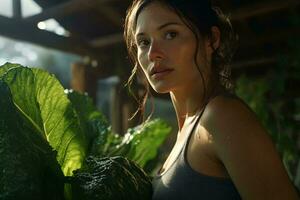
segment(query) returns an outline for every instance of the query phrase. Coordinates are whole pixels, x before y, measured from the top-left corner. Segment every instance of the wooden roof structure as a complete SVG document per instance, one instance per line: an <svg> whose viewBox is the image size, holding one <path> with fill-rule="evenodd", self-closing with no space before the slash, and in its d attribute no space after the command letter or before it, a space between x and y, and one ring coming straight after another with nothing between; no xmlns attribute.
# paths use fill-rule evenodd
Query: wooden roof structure
<svg viewBox="0 0 300 200"><path fill-rule="evenodd" d="M12 0L13 4L13 17L11 18L0 16L0 35L75 54L83 56L91 63L95 62L98 66L96 70L92 68L88 68L78 65L76 71L72 71L73 79L78 80L79 84L75 81L72 85L80 91L88 91L95 100L97 80L103 78L114 75L118 75L122 80L127 79L131 70L123 37L123 25L127 7L131 4L132 0L33 0L43 9L41 13L26 17L22 17L21 8L21 0ZM230 15L232 24L240 39L239 46L232 62L232 70L234 77L246 72L248 75L259 76L264 75L265 72L276 64L278 55L288 55L290 52L289 46L290 38L299 37L300 33L300 27L296 25L293 20L298 20L297 24L299 25L300 15L300 0L213 0L215 6L220 6L224 13ZM115 90L114 97L111 101L112 126L116 132L122 133L130 126L128 120L132 112L136 110L136 105L132 106L125 98ZM38 23L50 19L54 19L66 30L71 34L68 36L63 36L44 30L38 28ZM295 89L290 89L284 98L300 98L300 93ZM300 85L299 81L292 79L289 83L291 86ZM133 121L132 124L137 124L137 121ZM161 96L168 98L170 96Z"/></svg>
<svg viewBox="0 0 300 200"><path fill-rule="evenodd" d="M106 53L118 50L118 55L125 59L126 55L125 47L123 37L123 24L127 7L131 4L131 0L34 0L43 10L41 13L24 18L22 17L20 0L13 0L13 18L9 18L0 16L0 25L1 23L0 35L37 44L44 46L84 56L88 56L101 62L107 60L111 60L111 54ZM233 68L237 70L241 68L250 67L257 69L261 66L268 66L274 62L278 54L283 54L287 53L286 45L287 39L291 36L296 36L300 34L299 27L292 27L290 18L295 15L300 16L300 0L287 0L283 1L277 0L215 0L215 5L219 5L225 12L230 14L233 25L240 38L240 43L239 48L233 62ZM58 35L54 33L38 29L37 23L51 18L57 20L63 28L70 32L70 36L66 37ZM114 69L114 64L107 61L109 68L104 72L108 75L116 73Z"/></svg>
<svg viewBox="0 0 300 200"><path fill-rule="evenodd" d="M95 75L93 69L88 73L93 76L93 81L88 80L88 85L83 87L95 87L95 80L113 75L119 75L121 79L128 77L131 68L127 58L127 54L123 37L123 25L127 7L131 4L132 0L33 0L43 9L41 13L26 17L22 17L21 0L12 0L13 4L13 17L11 18L0 16L0 35L75 54L83 56L92 60L97 61L99 69ZM290 53L289 44L291 38L300 36L300 0L212 0L216 6L220 6L224 13L230 15L232 24L240 39L239 46L232 63L232 73L238 75L245 72L250 75L261 75L270 68L274 67L277 61L278 55L286 55ZM114 98L111 102L113 120L112 127L116 127L115 132L122 133L129 125L128 118L134 109L126 101L120 103L118 99L123 98ZM65 29L71 34L68 36L63 36L44 30L39 29L37 24L48 19L54 19ZM294 88L287 92L283 98L296 98L300 99L300 94L296 86L300 86L300 82L296 80L291 80L288 84ZM292 20L298 20L297 24ZM79 77L83 78L80 73Z"/></svg>

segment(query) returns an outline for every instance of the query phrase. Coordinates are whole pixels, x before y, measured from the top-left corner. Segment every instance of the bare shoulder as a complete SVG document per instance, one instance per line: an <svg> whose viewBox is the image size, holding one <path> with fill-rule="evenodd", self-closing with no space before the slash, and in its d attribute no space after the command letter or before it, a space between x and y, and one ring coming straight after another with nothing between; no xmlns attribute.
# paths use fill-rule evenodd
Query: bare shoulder
<svg viewBox="0 0 300 200"><path fill-rule="evenodd" d="M224 165L227 171L243 199L292 199L290 200L298 199L296 191L288 177L280 157L271 138L265 129L259 121L253 111L240 99L227 96L218 96L211 100L207 106L204 112L200 123L207 131L211 136L214 148L218 158Z"/></svg>
<svg viewBox="0 0 300 200"><path fill-rule="evenodd" d="M201 123L209 132L216 140L215 141L220 143L217 145L224 145L228 142L232 143L234 139L238 140L243 141L242 138L247 140L244 142L249 142L253 139L266 142L272 145L272 141L269 135L255 114L251 109L244 101L237 97L225 96L217 96L209 102L206 108L202 118Z"/></svg>
<svg viewBox="0 0 300 200"><path fill-rule="evenodd" d="M204 119L206 123L217 122L217 123L224 122L224 121L232 123L231 125L239 125L235 123L234 124L235 120L241 121L240 117L254 120L254 121L258 122L258 121L255 115L249 106L241 99L237 97L227 96L218 96L216 97L210 101L205 110L203 118ZM226 124L229 125L231 124Z"/></svg>

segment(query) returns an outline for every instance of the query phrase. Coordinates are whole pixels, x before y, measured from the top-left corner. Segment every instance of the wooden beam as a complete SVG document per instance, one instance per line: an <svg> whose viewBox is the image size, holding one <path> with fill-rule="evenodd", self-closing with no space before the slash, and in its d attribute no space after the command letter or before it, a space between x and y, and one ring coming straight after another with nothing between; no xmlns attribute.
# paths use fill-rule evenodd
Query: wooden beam
<svg viewBox="0 0 300 200"><path fill-rule="evenodd" d="M254 58L250 60L238 61L235 62L231 64L231 66L233 70L242 68L247 67L251 67L261 65L267 65L275 63L277 60L277 58L275 57L269 57L267 58Z"/></svg>
<svg viewBox="0 0 300 200"><path fill-rule="evenodd" d="M119 24L120 22L116 20L119 18L120 20L120 15L112 9L110 7L107 11L107 7L101 8L106 3L111 3L112 0L71 0L69 1L52 7L45 10L41 13L33 16L27 17L26 20L35 23L46 20L52 18L56 18L68 15L75 12L92 8L97 8L103 13L113 22ZM287 0L285 1L280 1L269 3L271 2L265 2L259 3L249 6L243 7L238 9L238 11L232 13L231 20L241 20L247 18L274 11L296 6L300 4L300 0ZM115 18L114 14L118 14Z"/></svg>
<svg viewBox="0 0 300 200"><path fill-rule="evenodd" d="M98 6L96 8L99 12L103 14L108 20L116 26L118 27L122 27L122 18L125 16L123 16L119 13L113 9L112 8L112 7L105 5L102 4L104 3L99 3L98 1Z"/></svg>
<svg viewBox="0 0 300 200"><path fill-rule="evenodd" d="M231 18L233 20L241 20L255 16L272 12L288 8L292 8L300 4L300 1L298 0L285 0L285 1L265 2L257 3L253 5L239 8L238 9L237 11L232 13Z"/></svg>
<svg viewBox="0 0 300 200"><path fill-rule="evenodd" d="M99 2L104 3L110 1L108 0L68 0L70 1L53 6L42 11L41 13L25 18L26 21L33 23L37 23L41 21L44 21L51 18L57 18L61 17L84 10L89 9L93 7Z"/></svg>
<svg viewBox="0 0 300 200"><path fill-rule="evenodd" d="M116 33L118 34L114 34L103 37L98 38L91 41L89 43L92 47L99 48L100 48L111 45L123 42L124 41L123 37L123 33Z"/></svg>
<svg viewBox="0 0 300 200"><path fill-rule="evenodd" d="M251 17L256 15L263 14L274 11L276 10L294 6L300 4L300 1L290 0L289 0L285 2L279 2L271 4L261 3L253 5L255 6L250 6L243 8L242 8L237 12L232 14L232 15L231 19L236 21ZM246 40L242 40L240 46L242 47L246 46L244 47L252 46L256 44L260 44L265 42L274 41L278 39L283 39L290 34L299 34L299 29L294 29L296 30L291 30L292 32L285 30L275 34L265 34L261 36L255 37L254 36L252 41L251 39ZM124 42L123 35L121 32L116 34L110 35L104 37L100 37L89 42L91 46L95 47L100 48L118 43Z"/></svg>
<svg viewBox="0 0 300 200"><path fill-rule="evenodd" d="M73 0L47 9L41 13L33 16L27 17L26 20L32 23L36 23L51 18L56 18L64 16L78 11L97 7L96 8L106 16L107 16L110 21L119 26L121 25L121 16L117 12L112 9L107 9L107 6L102 7L105 3L113 1L111 0ZM236 12L232 14L232 20L240 20L262 14L298 5L300 2L299 0L288 0L284 1L280 1L272 3L259 3L254 5L241 8ZM123 33L116 34L107 36L93 40L89 43L94 47L100 48L114 44L123 42Z"/></svg>
<svg viewBox="0 0 300 200"><path fill-rule="evenodd" d="M41 21L44 21L51 18L55 18L54 19L72 14L83 10L87 10L93 8L98 8L100 4L102 6L106 3L110 3L115 0L70 0L65 3L62 3L55 6L53 6L42 11L41 13L25 18L26 21L33 23L37 23ZM106 12L114 13L110 10ZM108 16L109 18L112 16Z"/></svg>
<svg viewBox="0 0 300 200"><path fill-rule="evenodd" d="M37 27L32 25L33 24L25 23L22 21L0 16L0 25L1 23L0 35L18 40L20 40L33 43L47 47L52 48L71 53L81 55L89 55L90 57L97 58L96 49L89 46L86 42L74 37L68 37L60 36L54 33L47 31L38 29Z"/></svg>
<svg viewBox="0 0 300 200"><path fill-rule="evenodd" d="M253 48L261 46L267 43L277 43L285 41L288 42L288 40L292 37L298 37L300 34L300 29L298 28L290 28L292 29L287 29L275 31L276 30L271 30L260 35L246 36L244 39L241 39L240 44L241 50L246 49L244 50L249 50L249 48Z"/></svg>

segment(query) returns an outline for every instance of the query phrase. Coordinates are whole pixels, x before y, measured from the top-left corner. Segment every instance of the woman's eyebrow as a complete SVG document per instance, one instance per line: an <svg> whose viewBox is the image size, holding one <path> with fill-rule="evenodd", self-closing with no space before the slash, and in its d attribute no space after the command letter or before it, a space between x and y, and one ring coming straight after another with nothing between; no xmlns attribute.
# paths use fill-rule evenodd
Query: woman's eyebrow
<svg viewBox="0 0 300 200"><path fill-rule="evenodd" d="M164 24L163 24L159 26L158 26L157 30L160 30L166 27L171 25L175 25L182 26L182 24L177 22L168 22ZM145 35L145 33L143 32L139 32L141 33L137 33L135 37L137 37L141 35Z"/></svg>

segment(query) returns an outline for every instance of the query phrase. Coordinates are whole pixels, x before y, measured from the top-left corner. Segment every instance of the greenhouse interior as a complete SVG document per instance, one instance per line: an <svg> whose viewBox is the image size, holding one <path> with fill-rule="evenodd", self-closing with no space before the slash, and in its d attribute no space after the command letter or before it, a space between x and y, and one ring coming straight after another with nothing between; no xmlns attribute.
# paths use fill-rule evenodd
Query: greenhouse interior
<svg viewBox="0 0 300 200"><path fill-rule="evenodd" d="M189 199L189 194L183 194L173 188L173 183L160 177L159 188L152 186L153 180L158 174L170 153L179 142L180 121L174 108L176 101L172 92L157 92L151 84L145 87L146 78L132 77L135 64L140 67L141 63L134 63L129 55L124 34L126 19L132 2L148 2L140 9L139 17L149 11L156 1L121 0L1 0L0 11L0 157L0 200L21 199L64 199L68 200L103 199L109 200L140 199L170 199L178 193L177 199ZM272 161L263 156L270 154L253 149L264 149L249 134L247 145L252 142L253 154L245 154L243 160L259 160L248 173L260 175L269 172L260 179L247 179L250 175L241 170L234 171L234 161L222 164L237 189L241 199L275 199L272 195L289 195L285 181L291 185L300 197L300 88L300 0L280 0L212 0L211 4L220 8L230 20L237 42L229 65L234 94L249 106L273 143L287 177L280 179L281 174L275 174L278 167L271 171ZM199 187L199 192L205 199L215 199L225 193L223 186L207 189L205 193L201 194L209 186L195 185L190 188ZM221 184L223 177L214 177L213 167L203 172L205 183ZM195 0L165 0L167 5L177 5L199 4ZM265 185L272 182L274 177L274 181L285 180L280 183L258 189L254 186L256 182ZM170 176L174 169L170 164L170 171L166 171L165 177ZM268 169L263 169L260 160L264 160ZM195 182L190 181L181 185L187 187ZM297 199L291 195L281 199ZM205 198L212 191L217 195ZM243 155L242 150L231 155ZM220 199L237 199L229 196ZM141 25L151 27L151 23ZM240 122L231 122L234 126ZM143 71L137 70L136 74Z"/></svg>

